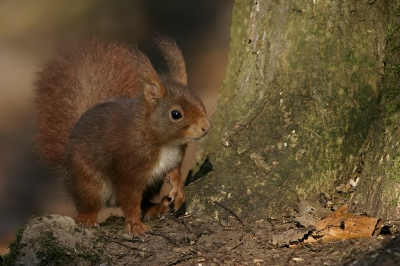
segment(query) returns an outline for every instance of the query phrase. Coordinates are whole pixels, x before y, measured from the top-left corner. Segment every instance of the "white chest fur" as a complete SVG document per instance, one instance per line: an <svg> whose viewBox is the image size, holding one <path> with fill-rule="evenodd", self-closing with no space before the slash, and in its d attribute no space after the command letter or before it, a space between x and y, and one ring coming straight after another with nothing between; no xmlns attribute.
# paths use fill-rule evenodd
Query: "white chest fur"
<svg viewBox="0 0 400 266"><path fill-rule="evenodd" d="M162 148L157 165L156 166L153 170L149 182L150 183L159 178L163 178L165 176L159 176L171 170L178 165L182 158L182 154L181 149L179 146L168 146Z"/></svg>

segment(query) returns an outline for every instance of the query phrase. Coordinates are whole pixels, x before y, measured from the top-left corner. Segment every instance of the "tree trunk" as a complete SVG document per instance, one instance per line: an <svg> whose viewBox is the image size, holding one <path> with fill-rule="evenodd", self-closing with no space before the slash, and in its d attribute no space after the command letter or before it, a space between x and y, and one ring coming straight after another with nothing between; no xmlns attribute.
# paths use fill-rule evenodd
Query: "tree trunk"
<svg viewBox="0 0 400 266"><path fill-rule="evenodd" d="M380 108L380 115L376 120L368 138L366 148L369 149L363 152L364 161L363 162L365 166L360 175L360 182L355 199L357 210L381 216L388 219L400 218L400 204L399 200L400 194L400 130L399 126L400 116L400 0L396 1L390 1L389 9L389 22L387 28L386 57L385 62L386 66Z"/></svg>
<svg viewBox="0 0 400 266"><path fill-rule="evenodd" d="M216 201L232 208L239 215L253 214L257 217L282 214L297 207L299 198L314 200L326 195L334 195L336 186L359 176L369 141L369 133L378 115L383 83L386 37L391 1L357 0L261 1L237 0L234 7L231 32L230 60L220 96L218 110L212 121L212 133L204 149L209 156L213 171L188 186L188 211L209 216L219 210L209 204ZM368 186L366 178L360 188ZM359 202L362 202L363 191L360 191ZM378 189L369 193L379 193Z"/></svg>

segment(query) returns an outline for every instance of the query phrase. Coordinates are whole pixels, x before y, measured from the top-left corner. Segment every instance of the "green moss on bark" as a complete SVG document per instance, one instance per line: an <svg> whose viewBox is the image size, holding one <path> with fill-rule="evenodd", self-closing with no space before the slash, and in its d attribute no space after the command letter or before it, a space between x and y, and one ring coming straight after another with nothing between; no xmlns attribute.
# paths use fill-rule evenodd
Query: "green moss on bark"
<svg viewBox="0 0 400 266"><path fill-rule="evenodd" d="M357 210L379 216L388 219L394 219L400 216L400 139L400 130L399 126L400 116L400 94L399 90L400 78L400 1L391 1L388 8L389 18L386 33L386 53L385 64L386 62L383 90L380 106L380 115L375 124L370 134L369 147L365 162L365 167L362 173L359 187L358 187L355 204Z"/></svg>
<svg viewBox="0 0 400 266"><path fill-rule="evenodd" d="M332 193L336 185L349 179L352 173L354 161L366 139L371 126L378 113L377 108L381 91L386 26L385 3L368 4L357 1L328 1L291 2L261 1L255 2L235 1L233 25L242 25L240 33L232 36L230 60L214 122L218 128L213 137L213 151L210 158L214 171L206 178L198 181L188 193L195 193L203 206L208 202L219 200L224 201L238 209L250 212L253 208L259 214L275 214L284 212L287 208L295 208L299 196L309 199L316 199L320 193ZM247 20L237 12L239 5L252 6ZM243 34L243 24L248 28Z"/></svg>

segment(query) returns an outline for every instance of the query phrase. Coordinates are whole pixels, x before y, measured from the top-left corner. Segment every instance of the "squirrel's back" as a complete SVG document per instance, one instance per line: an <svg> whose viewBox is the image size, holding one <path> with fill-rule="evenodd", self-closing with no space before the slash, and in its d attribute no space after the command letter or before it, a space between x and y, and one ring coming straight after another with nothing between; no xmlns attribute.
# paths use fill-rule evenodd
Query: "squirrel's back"
<svg viewBox="0 0 400 266"><path fill-rule="evenodd" d="M141 55L141 52L136 49L130 49L124 45L118 43L106 42L97 39L93 39L84 45L70 45L60 46L54 58L45 64L36 81L36 96L35 101L37 112L38 133L36 141L39 154L45 163L55 166L61 165L65 155L66 143L75 124L84 112L97 103L118 96L134 97L140 91L143 78L146 78L146 69L152 67L146 56ZM140 53L138 57L134 55L136 61L134 65L128 57L132 57L132 53Z"/></svg>

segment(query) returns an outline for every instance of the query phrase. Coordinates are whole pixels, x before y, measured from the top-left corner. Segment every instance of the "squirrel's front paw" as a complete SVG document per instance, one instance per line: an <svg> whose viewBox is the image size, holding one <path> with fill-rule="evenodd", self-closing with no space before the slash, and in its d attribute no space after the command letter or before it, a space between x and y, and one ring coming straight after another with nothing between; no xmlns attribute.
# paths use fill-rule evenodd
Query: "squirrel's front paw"
<svg viewBox="0 0 400 266"><path fill-rule="evenodd" d="M131 221L126 221L126 230L127 230L129 234L131 234L135 237L143 235L147 232L150 231L150 228L141 222Z"/></svg>
<svg viewBox="0 0 400 266"><path fill-rule="evenodd" d="M184 186L176 186L178 187L173 187L173 188L169 194L168 198L169 197L171 201L171 202L174 206L174 211L176 211L182 206L185 201L185 195Z"/></svg>

